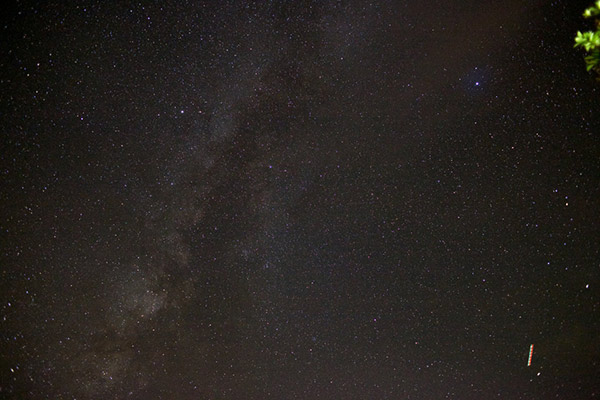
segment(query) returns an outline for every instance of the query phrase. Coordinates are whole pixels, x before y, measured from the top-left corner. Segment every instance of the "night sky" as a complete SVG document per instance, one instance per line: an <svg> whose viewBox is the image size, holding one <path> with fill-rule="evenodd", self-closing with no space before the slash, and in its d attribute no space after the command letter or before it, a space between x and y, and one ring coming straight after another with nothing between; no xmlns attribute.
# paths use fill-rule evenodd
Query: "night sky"
<svg viewBox="0 0 600 400"><path fill-rule="evenodd" d="M244 399L587 399L600 397L600 87L585 69L583 50L573 48L574 33L594 27L580 15L592 1L535 0L411 2L393 1L56 1L14 1L1 11L0 62L0 399ZM531 365L527 366L530 344L535 344Z"/></svg>

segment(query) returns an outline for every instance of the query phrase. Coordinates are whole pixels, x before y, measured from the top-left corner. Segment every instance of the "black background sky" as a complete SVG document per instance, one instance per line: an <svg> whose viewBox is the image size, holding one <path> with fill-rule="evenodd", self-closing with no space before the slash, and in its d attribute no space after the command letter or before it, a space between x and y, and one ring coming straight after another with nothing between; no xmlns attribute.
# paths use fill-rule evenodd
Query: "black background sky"
<svg viewBox="0 0 600 400"><path fill-rule="evenodd" d="M1 147L0 248L1 346L0 397L10 399L582 399L600 397L599 193L600 173L600 87L585 71L582 52L572 48L574 33L593 26L581 17L587 1L292 1L14 2L2 10L0 76ZM526 366L530 344L536 344L531 367Z"/></svg>

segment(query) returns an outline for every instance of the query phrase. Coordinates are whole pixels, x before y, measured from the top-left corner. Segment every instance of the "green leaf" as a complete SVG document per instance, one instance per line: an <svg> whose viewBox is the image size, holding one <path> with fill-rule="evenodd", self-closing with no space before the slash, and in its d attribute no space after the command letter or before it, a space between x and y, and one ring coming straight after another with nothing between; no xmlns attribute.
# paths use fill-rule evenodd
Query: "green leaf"
<svg viewBox="0 0 600 400"><path fill-rule="evenodd" d="M585 57L584 59L587 65L586 70L589 71L600 64L600 50L596 50L590 55Z"/></svg>
<svg viewBox="0 0 600 400"><path fill-rule="evenodd" d="M583 14L584 17L587 18L600 14L600 2L597 1L595 5L586 9Z"/></svg>
<svg viewBox="0 0 600 400"><path fill-rule="evenodd" d="M595 17L596 19L595 23L596 27L595 31L588 31L584 32L578 31L574 39L574 48L581 47L588 53L584 58L587 71L596 70L600 77L600 0L594 0L594 4L586 9L582 15L587 18L591 17Z"/></svg>
<svg viewBox="0 0 600 400"><path fill-rule="evenodd" d="M574 47L582 46L586 41L586 40L582 32L578 31L575 39L575 43Z"/></svg>

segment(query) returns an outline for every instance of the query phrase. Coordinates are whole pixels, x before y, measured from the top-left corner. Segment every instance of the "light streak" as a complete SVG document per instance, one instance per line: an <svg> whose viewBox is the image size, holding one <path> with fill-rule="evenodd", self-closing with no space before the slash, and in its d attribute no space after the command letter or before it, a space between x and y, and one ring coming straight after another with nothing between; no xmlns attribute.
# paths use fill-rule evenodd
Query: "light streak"
<svg viewBox="0 0 600 400"><path fill-rule="evenodd" d="M531 365L532 357L533 352L534 344L531 344L530 347L528 360L528 364L526 365L530 366Z"/></svg>

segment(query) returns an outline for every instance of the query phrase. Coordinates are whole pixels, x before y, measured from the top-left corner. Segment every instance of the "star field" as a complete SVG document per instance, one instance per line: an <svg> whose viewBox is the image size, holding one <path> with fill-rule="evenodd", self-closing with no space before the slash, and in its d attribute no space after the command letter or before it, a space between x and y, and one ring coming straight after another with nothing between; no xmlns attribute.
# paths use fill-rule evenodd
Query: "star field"
<svg viewBox="0 0 600 400"><path fill-rule="evenodd" d="M600 189L600 86L586 73L582 52L572 48L575 31L587 29L581 14L588 2L510 0L498 3L454 1L437 4L384 1L55 2L13 1L2 14L0 197L0 397L8 399L584 399L600 397L599 209ZM530 344L535 344L531 366L527 366Z"/></svg>

